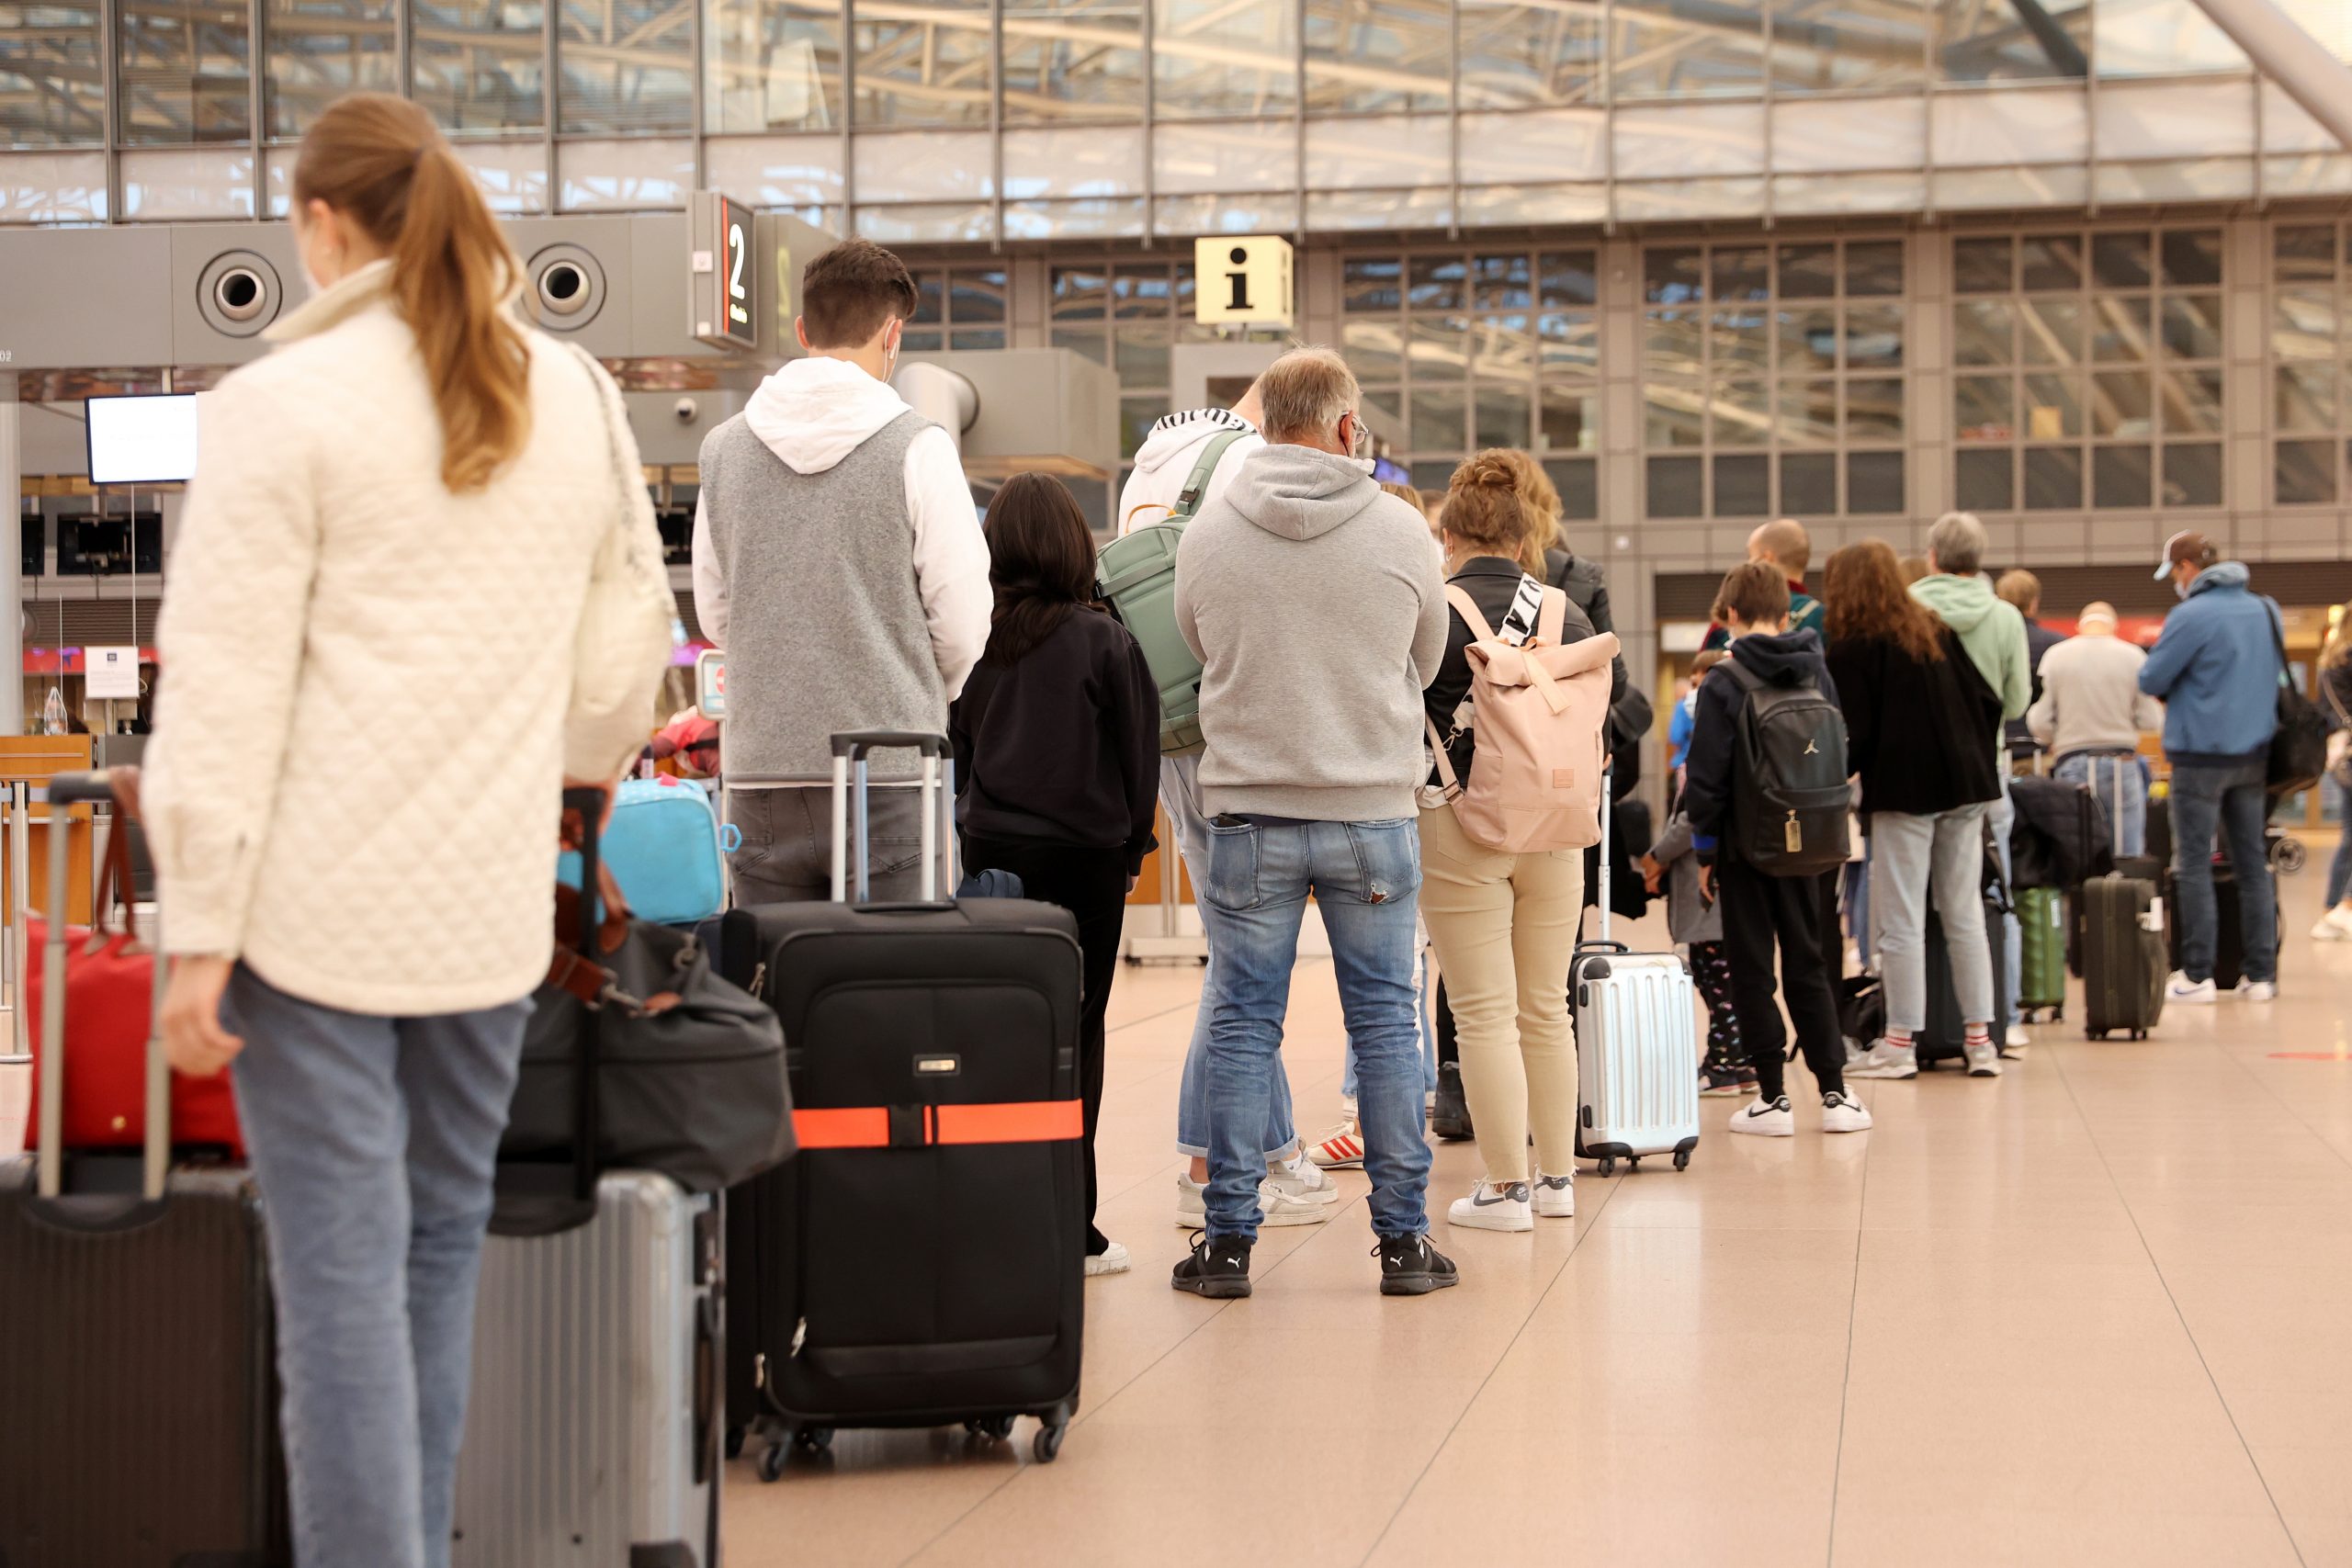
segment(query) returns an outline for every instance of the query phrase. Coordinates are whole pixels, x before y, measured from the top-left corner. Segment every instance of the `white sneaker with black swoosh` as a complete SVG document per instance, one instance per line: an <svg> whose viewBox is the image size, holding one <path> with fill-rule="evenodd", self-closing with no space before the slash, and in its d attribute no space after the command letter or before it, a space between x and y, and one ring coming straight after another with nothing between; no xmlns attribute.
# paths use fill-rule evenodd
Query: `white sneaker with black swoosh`
<svg viewBox="0 0 2352 1568"><path fill-rule="evenodd" d="M1732 1114L1728 1123L1729 1133L1778 1137L1793 1137L1795 1129L1791 1101L1785 1094L1769 1101L1759 1096Z"/></svg>
<svg viewBox="0 0 2352 1568"><path fill-rule="evenodd" d="M1482 1179L1468 1197L1455 1201L1449 1209L1449 1221L1454 1226L1508 1232L1523 1232L1534 1229L1530 1188L1524 1181L1498 1185Z"/></svg>

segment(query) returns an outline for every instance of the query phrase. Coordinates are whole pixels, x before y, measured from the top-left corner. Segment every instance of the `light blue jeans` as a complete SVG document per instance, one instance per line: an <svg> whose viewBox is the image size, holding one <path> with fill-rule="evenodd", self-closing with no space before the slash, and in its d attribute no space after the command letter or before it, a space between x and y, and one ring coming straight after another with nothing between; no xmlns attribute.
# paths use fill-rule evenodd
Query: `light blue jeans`
<svg viewBox="0 0 2352 1568"><path fill-rule="evenodd" d="M2268 808L2264 759L2232 766L2173 765L2169 796L2181 937L2181 971L2191 982L2212 978L2218 942L2218 905L2212 879L2212 856L2218 830L2238 889L2243 945L2243 978L2246 981L2276 981L2278 936L2275 892L2268 868L2265 830Z"/></svg>
<svg viewBox="0 0 2352 1568"><path fill-rule="evenodd" d="M1931 897L1944 933L1955 993L1963 1023L1990 1022L1995 998L1989 946L1984 927L1983 830L1990 802L1927 816L1879 810L1871 817L1870 904L1876 919L1889 1032L1915 1035L1925 1027L1928 1010L1925 922Z"/></svg>
<svg viewBox="0 0 2352 1568"><path fill-rule="evenodd" d="M2145 760L2132 754L2075 752L2059 759L2052 775L2063 781L2088 785L2100 809L2109 822L2112 852L2118 856L2139 856L2145 853L2145 831L2149 774ZM2121 771L2120 813L2118 802L2118 770Z"/></svg>
<svg viewBox="0 0 2352 1568"><path fill-rule="evenodd" d="M1161 758L1161 799L1197 897L1206 886L1210 842L1209 825L1201 809L1197 774L1199 754ZM1205 974L1180 1083L1177 1148L1182 1155L1203 1159L1208 1155L1208 1064L1210 976ZM1292 1157L1300 1149L1288 1077L1276 1064L1265 1135L1267 1162ZM1215 970L1214 935L1210 939L1210 971ZM1200 910L1207 933L1207 912L1204 899Z"/></svg>
<svg viewBox="0 0 2352 1568"><path fill-rule="evenodd" d="M1434 1010L1435 989L1430 980L1430 947L1425 929L1417 929L1414 981L1414 1001L1417 1028L1419 1032L1423 1068L1422 1082L1425 1098L1437 1089L1438 1046ZM1357 1100L1359 1088L1352 1041L1344 1045L1340 1094L1351 1105Z"/></svg>
<svg viewBox="0 0 2352 1568"><path fill-rule="evenodd" d="M1417 903L1421 876L1417 823L1401 818L1365 822L1212 823L1209 874L1199 892L1215 958L1204 987L1204 1010L1209 1013L1207 1230L1214 1235L1255 1239L1265 1130L1274 1083L1282 1078L1280 1049L1305 903L1312 894L1329 931L1345 1024L1358 1061L1359 1105L1374 1231L1385 1238L1426 1231L1425 1193L1432 1158L1426 1144L1413 984Z"/></svg>
<svg viewBox="0 0 2352 1568"><path fill-rule="evenodd" d="M444 1016L401 1020L345 1012L284 995L240 964L223 1002L222 1022L246 1043L232 1069L235 1096L266 1219L296 1551L301 1568L447 1568L457 1463L465 1418L478 1267L492 1206L492 1174L514 1083L529 1002Z"/></svg>

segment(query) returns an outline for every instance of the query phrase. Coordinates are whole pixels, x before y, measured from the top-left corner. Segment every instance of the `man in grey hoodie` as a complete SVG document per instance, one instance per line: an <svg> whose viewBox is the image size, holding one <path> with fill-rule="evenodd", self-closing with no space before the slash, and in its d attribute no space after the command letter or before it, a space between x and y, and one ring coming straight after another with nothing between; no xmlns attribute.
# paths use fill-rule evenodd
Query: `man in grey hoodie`
<svg viewBox="0 0 2352 1568"><path fill-rule="evenodd" d="M1357 382L1336 354L1314 348L1285 355L1260 381L1266 441L1188 527L1177 556L1175 611L1180 630L1203 662L1201 786L1212 836L1200 907L1210 940L1206 1229L1171 1284L1210 1297L1246 1296L1266 1156L1262 1143L1306 899L1314 895L1328 930L1357 1069L1367 1172L1385 1294L1420 1294L1458 1282L1456 1268L1428 1244L1425 1193L1429 1172L1413 988L1419 861L1416 788L1424 774L1421 694L1444 657L1448 618L1440 565L1422 518L1377 486L1353 451L1363 437Z"/></svg>

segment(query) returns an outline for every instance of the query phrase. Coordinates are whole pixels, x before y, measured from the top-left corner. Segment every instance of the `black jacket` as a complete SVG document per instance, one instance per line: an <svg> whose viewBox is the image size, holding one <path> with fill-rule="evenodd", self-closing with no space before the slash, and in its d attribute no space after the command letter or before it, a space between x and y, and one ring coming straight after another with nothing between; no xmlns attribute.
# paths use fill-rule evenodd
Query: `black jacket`
<svg viewBox="0 0 2352 1568"><path fill-rule="evenodd" d="M959 824L971 836L1016 842L1124 850L1131 876L1151 847L1159 758L1158 690L1134 637L1107 613L1074 609L1046 638L1010 667L984 655L951 710L949 730L957 772Z"/></svg>
<svg viewBox="0 0 2352 1568"><path fill-rule="evenodd" d="M2010 886L2014 891L2042 886L2072 892L2089 877L2104 874L2113 867L2109 824L2088 785L2049 777L2023 776L2010 780L2015 814L2010 832L2011 863Z"/></svg>
<svg viewBox="0 0 2352 1568"><path fill-rule="evenodd" d="M1425 692L1425 711L1441 737L1450 738L1449 754L1458 782L1468 783L1475 750L1475 736L1469 728L1456 732L1454 716L1469 694L1472 680L1467 650L1475 637L1460 612L1450 607L1447 649L1435 679ZM1476 557L1464 563L1449 582L1465 589L1492 629L1498 629L1513 604L1523 573L1519 564L1499 557ZM1571 595L1563 620L1562 643L1575 643L1597 634ZM1623 694L1625 678L1622 659L1612 668L1611 703ZM1428 782L1439 782L1433 765Z"/></svg>
<svg viewBox="0 0 2352 1568"><path fill-rule="evenodd" d="M1698 692L1681 808L1690 817L1693 847L1703 863L1713 863L1730 815L1738 717L1747 694L1734 673L1720 664L1709 671ZM1819 636L1809 628L1776 635L1750 634L1732 641L1730 657L1771 684L1792 687L1810 682L1833 702L1839 695L1824 659Z"/></svg>
<svg viewBox="0 0 2352 1568"><path fill-rule="evenodd" d="M1943 659L1929 661L1918 660L1890 640L1845 637L1830 643L1826 656L1848 727L1849 765L1861 781L1861 812L1866 816L1879 809L1926 816L2001 795L1995 762L1995 739L2000 724L2001 703L1951 629L1940 630Z"/></svg>
<svg viewBox="0 0 2352 1568"><path fill-rule="evenodd" d="M2031 700L2037 703L2044 693L2040 667L2044 655L2066 637L2030 618L2024 621L2028 642ZM2039 749L2024 716L2007 722L2006 728L2006 743L2012 753L2021 757L2030 757Z"/></svg>
<svg viewBox="0 0 2352 1568"><path fill-rule="evenodd" d="M1594 634L1614 632L1613 616L1603 571L1597 564L1559 547L1546 552L1546 578L1550 585L1563 590L1575 610L1581 611ZM1628 683L1622 651L1612 664L1612 708L1622 698Z"/></svg>

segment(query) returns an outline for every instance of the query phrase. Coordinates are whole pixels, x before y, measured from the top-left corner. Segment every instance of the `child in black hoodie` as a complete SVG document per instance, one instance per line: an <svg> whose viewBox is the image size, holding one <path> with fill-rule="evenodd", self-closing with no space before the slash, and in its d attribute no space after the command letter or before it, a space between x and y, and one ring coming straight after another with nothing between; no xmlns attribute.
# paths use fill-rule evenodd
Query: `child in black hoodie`
<svg viewBox="0 0 2352 1568"><path fill-rule="evenodd" d="M1822 932L1818 878L1770 875L1740 861L1728 836L1739 717L1747 694L1728 668L1712 670L1699 690L1682 801L1704 878L1712 876L1721 909L1740 1033L1758 1075L1758 1098L1731 1116L1729 1131L1771 1136L1792 1136L1795 1125L1782 1071L1787 1033L1775 998L1773 946L1778 938L1782 984L1801 1048L1822 1089L1824 1132L1858 1132L1871 1126L1870 1111L1845 1096L1842 1041ZM1785 630L1790 604L1789 587L1777 566L1750 562L1726 574L1712 617L1731 631L1731 660L1777 686L1811 685L1836 702L1817 632Z"/></svg>
<svg viewBox="0 0 2352 1568"><path fill-rule="evenodd" d="M1090 1276L1125 1271L1128 1251L1096 1230L1094 1145L1103 1085L1106 1009L1118 964L1125 901L1150 849L1159 773L1159 694L1135 638L1096 600L1092 538L1077 502L1058 479L1029 472L1011 479L992 500L985 524L996 603L989 642L950 714L964 861L968 871L1005 870L1021 878L1026 897L1068 908L1077 919L1083 955L1084 998L1080 1041Z"/></svg>

